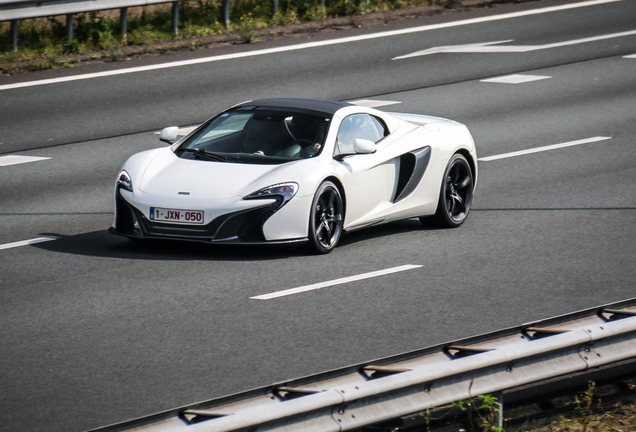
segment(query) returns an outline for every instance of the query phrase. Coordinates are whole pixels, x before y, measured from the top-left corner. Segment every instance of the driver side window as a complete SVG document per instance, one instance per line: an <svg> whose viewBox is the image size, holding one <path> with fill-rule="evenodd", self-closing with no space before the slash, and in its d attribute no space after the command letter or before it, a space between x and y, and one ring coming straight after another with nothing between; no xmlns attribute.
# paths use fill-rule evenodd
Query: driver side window
<svg viewBox="0 0 636 432"><path fill-rule="evenodd" d="M378 118L368 114L354 114L345 118L342 122L339 129L337 137L337 144L333 155L342 154L349 154L354 153L354 140L358 138L365 139L376 142L388 135L388 130L383 121Z"/></svg>

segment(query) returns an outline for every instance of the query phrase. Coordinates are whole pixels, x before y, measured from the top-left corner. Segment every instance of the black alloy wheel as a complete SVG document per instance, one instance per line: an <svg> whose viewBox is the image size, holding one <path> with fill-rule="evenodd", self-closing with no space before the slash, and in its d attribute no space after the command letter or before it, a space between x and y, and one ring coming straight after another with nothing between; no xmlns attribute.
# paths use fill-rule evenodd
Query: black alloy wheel
<svg viewBox="0 0 636 432"><path fill-rule="evenodd" d="M444 227L452 228L460 226L466 219L469 213L472 202L474 186L474 177L469 163L463 155L456 153L450 160L447 166L442 182L437 210L434 216L434 220L440 225Z"/></svg>
<svg viewBox="0 0 636 432"><path fill-rule="evenodd" d="M319 187L313 199L309 224L309 245L314 252L324 254L328 253L337 245L342 233L344 216L342 200L339 190L331 181L325 181Z"/></svg>

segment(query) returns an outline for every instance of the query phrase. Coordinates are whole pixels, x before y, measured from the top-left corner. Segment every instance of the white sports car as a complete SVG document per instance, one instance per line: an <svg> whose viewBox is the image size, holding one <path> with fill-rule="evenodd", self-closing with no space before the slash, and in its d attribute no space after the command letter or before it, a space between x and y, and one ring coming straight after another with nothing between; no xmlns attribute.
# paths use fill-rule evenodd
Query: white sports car
<svg viewBox="0 0 636 432"><path fill-rule="evenodd" d="M124 165L117 179L115 191L115 220L110 232L132 238L176 239L220 243L282 243L305 242L317 253L328 253L337 245L342 233L400 219L418 217L425 223L433 222L446 227L457 227L465 221L470 209L477 176L477 157L472 136L464 125L451 120L421 115L388 113L343 102L308 99L265 99L241 103L215 116L179 140L176 127L165 128L159 138L170 143L169 147L145 151L132 156Z"/></svg>

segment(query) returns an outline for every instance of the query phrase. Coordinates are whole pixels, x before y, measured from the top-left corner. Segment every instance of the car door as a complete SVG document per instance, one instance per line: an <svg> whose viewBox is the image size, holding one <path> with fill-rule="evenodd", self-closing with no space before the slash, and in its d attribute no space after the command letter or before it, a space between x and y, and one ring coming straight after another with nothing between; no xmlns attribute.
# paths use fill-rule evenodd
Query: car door
<svg viewBox="0 0 636 432"><path fill-rule="evenodd" d="M334 155L345 170L342 180L346 191L346 197L347 207L345 217L345 228L354 228L358 226L381 221L377 220L377 214L391 205L391 201L396 192L400 161L399 156L405 150L398 144L388 141L389 131L382 119L368 114L353 114L343 119L338 132ZM353 146L355 139L362 139L373 141L377 145L375 153L355 154Z"/></svg>

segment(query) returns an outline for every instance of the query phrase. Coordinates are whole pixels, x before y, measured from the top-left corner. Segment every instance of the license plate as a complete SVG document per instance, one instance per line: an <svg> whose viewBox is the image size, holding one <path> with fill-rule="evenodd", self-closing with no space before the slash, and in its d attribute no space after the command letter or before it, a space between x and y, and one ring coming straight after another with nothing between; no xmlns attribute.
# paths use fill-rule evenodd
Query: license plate
<svg viewBox="0 0 636 432"><path fill-rule="evenodd" d="M151 207L150 210L150 219L154 221L176 222L190 224L204 224L204 212L197 210L189 210L171 209Z"/></svg>

